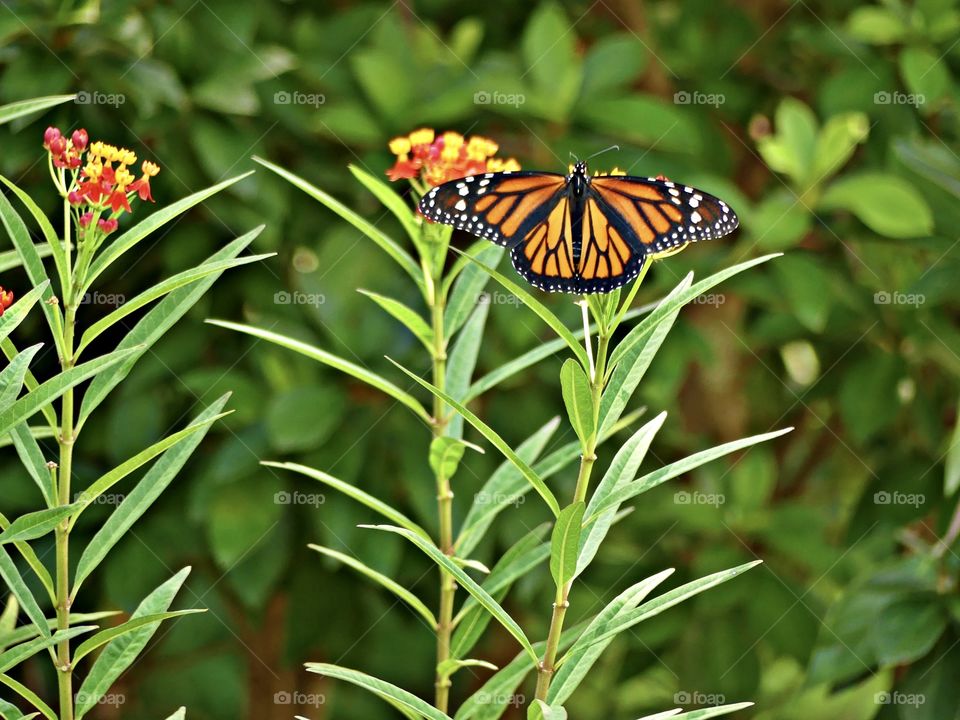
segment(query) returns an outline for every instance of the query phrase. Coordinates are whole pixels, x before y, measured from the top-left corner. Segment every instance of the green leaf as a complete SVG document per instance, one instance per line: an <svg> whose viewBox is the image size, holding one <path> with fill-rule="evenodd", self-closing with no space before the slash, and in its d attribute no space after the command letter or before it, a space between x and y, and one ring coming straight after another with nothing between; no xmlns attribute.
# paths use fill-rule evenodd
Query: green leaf
<svg viewBox="0 0 960 720"><path fill-rule="evenodd" d="M431 355L434 353L434 341L433 330L422 317L413 310L399 301L368 290L360 289L357 291L368 297L394 318L406 327L424 346Z"/></svg>
<svg viewBox="0 0 960 720"><path fill-rule="evenodd" d="M781 436L792 431L792 426L784 429L757 435L722 444L686 457L641 477L624 487L614 490L594 511L593 515L586 520L588 524L592 522L601 514L612 508L619 507L622 503L647 491L660 484L720 457L768 440Z"/></svg>
<svg viewBox="0 0 960 720"><path fill-rule="evenodd" d="M850 112L832 116L825 124L818 135L814 152L811 176L814 183L819 183L836 173L852 156L858 145L864 143L869 135L870 125L868 117L862 112Z"/></svg>
<svg viewBox="0 0 960 720"><path fill-rule="evenodd" d="M335 559L369 578L383 587L389 590L422 616L430 628L435 628L437 624L436 617L419 598L391 578L373 569L356 559L352 557L326 547L314 544L308 544L309 548L327 556Z"/></svg>
<svg viewBox="0 0 960 720"><path fill-rule="evenodd" d="M76 94L62 94L33 98L15 102L0 106L0 125L8 123L18 118L75 100Z"/></svg>
<svg viewBox="0 0 960 720"><path fill-rule="evenodd" d="M0 638L0 642L8 646L29 640L40 636L39 630L34 624L18 626L13 632ZM119 615L121 611L103 611L92 613L71 613L71 621L79 624L96 622L103 619ZM45 624L50 631L56 631L58 622L56 617L45 618Z"/></svg>
<svg viewBox="0 0 960 720"><path fill-rule="evenodd" d="M441 477L448 480L455 474L466 448L469 447L483 454L483 449L475 445L450 437L437 437L432 440L429 452L429 464L436 477Z"/></svg>
<svg viewBox="0 0 960 720"><path fill-rule="evenodd" d="M552 706L536 698L533 703L528 706L527 716L528 720L567 720L568 715L565 709L559 706Z"/></svg>
<svg viewBox="0 0 960 720"><path fill-rule="evenodd" d="M355 165L349 164L348 169L400 222L405 231L413 241L420 236L420 225L411 206L387 183Z"/></svg>
<svg viewBox="0 0 960 720"><path fill-rule="evenodd" d="M955 420L954 429L946 455L944 474L944 493L946 497L952 496L960 486L960 412Z"/></svg>
<svg viewBox="0 0 960 720"><path fill-rule="evenodd" d="M197 432L190 433L184 441L168 448L100 527L83 551L77 565L72 593L76 596L77 590L117 543L169 485L198 446L209 430L230 396L225 393L195 418L188 427L198 427Z"/></svg>
<svg viewBox="0 0 960 720"><path fill-rule="evenodd" d="M547 695L547 701L553 704L562 704L568 699L581 683L602 653L614 638L612 635L602 642L593 642L594 638L602 633L608 625L624 617L633 610L657 587L675 571L668 569L635 584L614 598L590 623L579 638L563 664L555 673Z"/></svg>
<svg viewBox="0 0 960 720"><path fill-rule="evenodd" d="M180 707L175 713L169 716L166 720L186 720L186 707Z"/></svg>
<svg viewBox="0 0 960 720"><path fill-rule="evenodd" d="M564 508L558 515L553 528L551 539L550 570L556 585L559 589L573 578L576 569L577 557L585 505L584 501L578 501Z"/></svg>
<svg viewBox="0 0 960 720"><path fill-rule="evenodd" d="M55 591L52 579L48 570L31 546L26 541L14 541L14 545L33 571L43 586L52 602L55 604ZM7 530L10 526L10 521L0 512L0 529ZM3 638L2 639L3 632L0 628L0 648L2 648ZM9 596L10 601L16 604L16 598L12 595Z"/></svg>
<svg viewBox="0 0 960 720"><path fill-rule="evenodd" d="M414 281L421 290L426 292L420 266L400 245L361 216L333 197L305 180L281 167L254 155L255 161L282 177L318 201L348 222L373 241L397 263Z"/></svg>
<svg viewBox="0 0 960 720"><path fill-rule="evenodd" d="M7 251L0 252L0 272L5 272L22 266L22 261L16 249ZM34 246L41 258L49 257L52 253L51 247L45 243L38 243ZM0 176L0 180L3 180L2 176Z"/></svg>
<svg viewBox="0 0 960 720"><path fill-rule="evenodd" d="M938 100L951 90L951 76L941 52L922 47L913 46L904 48L899 55L900 70L907 88L915 97L918 106L931 112L930 105Z"/></svg>
<svg viewBox="0 0 960 720"><path fill-rule="evenodd" d="M306 668L309 672L349 682L385 699L389 699L429 720L450 720L449 716L412 694L391 684L358 671L326 663L307 663Z"/></svg>
<svg viewBox="0 0 960 720"><path fill-rule="evenodd" d="M79 290L81 296L88 291L100 274L124 254L135 247L144 238L208 198L252 175L254 171L249 171L192 194L158 210L112 240L92 262ZM258 235L263 226L252 232Z"/></svg>
<svg viewBox="0 0 960 720"><path fill-rule="evenodd" d="M900 42L908 32L908 28L892 8L873 6L863 6L853 9L847 19L846 24L847 32L853 37L864 42L880 45L885 45Z"/></svg>
<svg viewBox="0 0 960 720"><path fill-rule="evenodd" d="M826 188L818 204L818 209L825 210L841 209L850 211L872 230L883 236L898 239L925 237L933 232L934 226L932 213L925 199L913 185L898 176L886 173L866 172L853 175L847 175L835 181Z"/></svg>
<svg viewBox="0 0 960 720"><path fill-rule="evenodd" d="M206 320L209 324L244 333L292 350L347 374L385 393L410 409L426 422L430 422L430 414L416 398L384 378L360 366L321 349L298 340L266 330L243 324L220 320Z"/></svg>
<svg viewBox="0 0 960 720"><path fill-rule="evenodd" d="M68 369L55 376L21 398L8 408L0 411L0 435L5 434L17 425L25 421L44 406L56 399L69 389L128 358L135 350L119 350Z"/></svg>
<svg viewBox="0 0 960 720"><path fill-rule="evenodd" d="M12 678L4 674L0 674L0 684L4 684L29 702L42 713L47 720L58 720L57 716L49 706L45 703L32 691L24 685ZM26 717L34 717L32 715Z"/></svg>
<svg viewBox="0 0 960 720"><path fill-rule="evenodd" d="M470 247L465 253L458 256L444 281L442 292L447 298L444 326L445 337L451 337L459 330L470 315L482 306L489 309L491 297L483 292L491 277L480 267L480 263L492 267L497 267L506 249L482 239ZM452 282L452 293L448 288ZM473 259L479 261L474 264Z"/></svg>
<svg viewBox="0 0 960 720"><path fill-rule="evenodd" d="M504 287L507 291L512 293L529 309L544 321L566 344L584 367L589 365L585 349L570 329L545 306L530 293L515 282L503 275L493 268L481 263L477 259L470 258L470 260L482 269Z"/></svg>
<svg viewBox="0 0 960 720"><path fill-rule="evenodd" d="M484 330L488 314L489 304L483 303L477 305L453 345L448 358L446 376L446 391L459 402L466 403L466 397L482 343ZM445 435L455 438L463 438L463 417L455 413L449 420L445 429Z"/></svg>
<svg viewBox="0 0 960 720"><path fill-rule="evenodd" d="M118 348L137 348L136 352L126 361L96 378L84 394L79 416L80 427L116 385L125 378L139 358L144 353L198 301L213 284L220 275L215 273L187 286L172 292L143 316L119 344ZM208 258L205 262L212 262L237 257L257 236L262 228L258 228L232 241Z"/></svg>
<svg viewBox="0 0 960 720"><path fill-rule="evenodd" d="M97 626L82 626L78 625L65 630L60 630L49 636L44 636L19 644L0 654L0 673L5 673L20 663L47 648L82 634L95 630Z"/></svg>
<svg viewBox="0 0 960 720"><path fill-rule="evenodd" d="M40 227L46 242L34 245L37 254L42 258L53 255L61 288L67 288L69 271L63 243L44 212L28 194L7 178L0 174L0 179L18 198L30 212ZM21 265L23 261L17 252L17 266Z"/></svg>
<svg viewBox="0 0 960 720"><path fill-rule="evenodd" d="M79 645L74 652L72 661L75 665L84 657L98 648L113 640L127 635L145 626L155 624L159 625L164 620L192 614L205 613L205 609L190 609L181 611L163 612L143 615L138 617L133 617L128 621L119 625L109 628L97 633Z"/></svg>
<svg viewBox="0 0 960 720"><path fill-rule="evenodd" d="M754 706L752 702L739 703L705 708L683 713L681 713L679 709L645 717L638 720L703 720L739 711Z"/></svg>
<svg viewBox="0 0 960 720"><path fill-rule="evenodd" d="M654 437L661 427L667 416L666 412L662 412L639 429L620 449L614 457L600 482L591 496L586 512L587 517L595 518L586 528L580 539L575 575L580 575L592 561L615 519L620 506L616 504L599 514L595 511L616 491L629 485L634 479Z"/></svg>
<svg viewBox="0 0 960 720"><path fill-rule="evenodd" d="M384 525L366 526L362 526L394 533L403 536L419 548L440 567L455 578L459 586L475 597L478 602L518 641L530 657L534 667L540 660L520 627L498 603L441 550L430 541L415 533L400 527Z"/></svg>
<svg viewBox="0 0 960 720"><path fill-rule="evenodd" d="M882 666L897 666L910 664L926 656L942 636L949 623L947 611L936 595L931 593L900 598L883 607L881 623L872 625L870 633L877 659Z"/></svg>
<svg viewBox="0 0 960 720"><path fill-rule="evenodd" d="M584 447L595 431L595 411L592 391L589 380L581 365L576 360L568 359L562 365L560 376L562 395L570 423Z"/></svg>
<svg viewBox="0 0 960 720"><path fill-rule="evenodd" d="M801 101L791 97L785 97L778 106L775 115L775 134L764 137L758 141L758 149L765 162L775 171L789 175L796 186L804 190L811 179L811 166L814 155L818 129L818 123L811 109Z"/></svg>
<svg viewBox="0 0 960 720"><path fill-rule="evenodd" d="M0 533L0 544L31 540L41 537L54 530L56 526L73 513L78 508L79 502L69 505L59 506L25 514L16 518L4 532Z"/></svg>
<svg viewBox="0 0 960 720"><path fill-rule="evenodd" d="M169 277L128 301L124 302L116 309L89 327L84 333L77 347L77 355L102 333L132 313L179 288L190 284L212 274L219 274L226 270L273 257L276 253L267 253L240 258L210 262L206 262L198 266ZM262 230L262 225L256 231Z"/></svg>
<svg viewBox="0 0 960 720"><path fill-rule="evenodd" d="M0 374L0 409L6 409L15 401L21 390L25 379L25 375L33 358L42 346L42 342L25 349L16 356Z"/></svg>
<svg viewBox="0 0 960 720"><path fill-rule="evenodd" d="M516 466L531 485L541 496L556 516L559 512L559 505L554 495L539 476L520 458L500 436L474 414L447 394L392 360L394 364L411 378L448 404L452 408L459 413L509 460Z"/></svg>
<svg viewBox="0 0 960 720"><path fill-rule="evenodd" d="M50 631L43 613L5 548L0 545L0 574L8 590L17 600L20 606L36 627L41 635L50 637Z"/></svg>
<svg viewBox="0 0 960 720"><path fill-rule="evenodd" d="M339 491L402 527L428 540L430 536L426 531L403 514L386 503L356 487L334 477L324 472L297 463L285 462L262 461L261 464L265 466L293 471L314 479Z"/></svg>
<svg viewBox="0 0 960 720"><path fill-rule="evenodd" d="M456 671L465 667L480 667L496 671L498 667L490 662L474 659L464 659L450 658L437 665L437 674L442 678L447 679L453 675Z"/></svg>
<svg viewBox="0 0 960 720"><path fill-rule="evenodd" d="M17 301L0 316L0 339L4 339L8 337L13 330L21 323L35 304L49 289L49 281L44 281L36 287L28 292L21 298Z"/></svg>
<svg viewBox="0 0 960 720"><path fill-rule="evenodd" d="M582 79L582 65L576 47L577 37L571 30L571 21L560 6L551 2L539 4L531 16L523 33L520 47L525 68L523 76L532 82L537 92L533 110L557 123L567 116L579 93Z"/></svg>
<svg viewBox="0 0 960 720"><path fill-rule="evenodd" d="M159 628L160 622L156 621L115 638L109 642L95 661L80 687L76 709L76 720L79 720L96 705L110 687L136 659ZM190 571L188 566L159 586L142 601L131 616L131 621L148 616L167 612L174 598L186 579Z"/></svg>

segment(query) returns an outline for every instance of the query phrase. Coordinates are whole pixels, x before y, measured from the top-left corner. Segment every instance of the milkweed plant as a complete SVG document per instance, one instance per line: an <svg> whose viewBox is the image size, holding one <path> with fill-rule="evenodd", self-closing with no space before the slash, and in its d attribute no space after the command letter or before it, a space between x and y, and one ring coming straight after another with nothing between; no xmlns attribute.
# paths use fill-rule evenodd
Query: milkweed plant
<svg viewBox="0 0 960 720"><path fill-rule="evenodd" d="M226 395L214 401L188 423L81 487L77 487L73 456L88 424L97 422L97 409L154 344L183 317L224 271L268 256L241 255L259 233L260 227L232 241L198 265L160 281L93 322L85 320L84 298L95 292L103 278L154 232L166 227L190 209L247 176L240 175L185 197L133 223L133 216L151 201L160 166L151 160L138 161L137 152L91 138L83 128L67 132L49 126L37 142L38 159L42 152L63 211L48 219L33 196L6 177L0 177L7 194L0 192L0 220L14 250L2 253L4 270L21 266L31 287L0 290L0 348L8 361L0 373L0 443L14 447L28 479L36 486L37 510L9 518L0 513L0 575L9 593L0 621L0 715L8 720L41 716L50 720L78 720L108 698L112 684L133 664L164 621L201 610L170 610L191 569L183 568L149 594L129 615L88 609L81 590L113 548L167 488L214 423L225 414ZM42 341L19 349L10 335L32 311L43 313L50 344L56 351L57 372L37 378L30 363L45 349ZM71 542L72 532L88 507L119 485L125 497L82 548ZM47 654L59 698L55 709L42 698L49 695L45 686L28 687L10 674L23 662ZM22 102L0 108L1 123L74 99L69 95ZM55 549L53 561L44 562L51 537ZM130 475L150 465L134 485ZM39 242L33 240L27 219L39 233ZM184 718L183 707L169 717Z"/></svg>
<svg viewBox="0 0 960 720"><path fill-rule="evenodd" d="M256 160L343 218L383 250L419 290L420 308L371 291L362 292L418 339L433 368L428 379L394 361L393 375L420 393L407 392L396 381L328 351L265 328L219 320L209 322L278 345L347 374L393 398L421 422L432 438L425 456L436 482L438 531L434 534L386 501L319 469L289 462L268 461L263 464L292 471L333 488L368 508L371 531L398 535L429 558L437 567L437 592L434 604L354 556L315 544L311 548L359 572L412 608L436 637L436 663L423 671L434 676L435 694L431 702L361 669L317 662L306 665L310 672L363 687L410 718L481 720L500 718L517 697L528 697L527 718L567 718L564 705L608 645L623 632L685 600L740 575L760 561L751 562L662 591L674 570L668 568L623 590L598 613L571 626L565 618L577 601L577 580L599 553L609 529L627 513L625 506L653 488L713 460L782 435L787 429L728 442L640 475L640 466L667 414L662 412L635 429L643 412L628 412L631 397L684 305L733 276L770 260L773 254L744 262L694 283L690 273L668 294L652 306L632 307L643 276L626 289L581 298L583 328L570 329L535 294L495 269L505 249L481 239L462 252L450 250L452 227L427 222L412 209L430 187L470 174L520 168L516 160L499 158L497 143L487 139L420 129L389 143L396 160L388 179L409 182L409 198L362 168L350 167L353 176L397 218L410 243L398 241L318 187L265 159ZM559 390L576 440L543 454L562 421L554 418L515 447L469 408L472 403L501 382L560 352L567 355L559 374ZM558 336L479 377L474 377L490 304L480 301L490 279L500 284ZM544 521L488 567L472 556L491 525L531 490L540 498ZM502 605L513 584L526 574L549 571L555 592L541 601L547 637L534 639ZM466 424L504 460L479 489L457 474L465 453L484 449L463 437ZM493 621L511 635L520 650L514 659L500 668L472 652ZM451 688L465 667L490 675L483 685L452 709ZM690 711L670 710L652 717L709 718L748 707L749 702ZM597 467L597 449L625 432L630 433L606 468ZM549 480L577 467L573 496L559 498ZM458 528L454 523L455 488L475 493ZM525 682L536 688L530 697L519 693Z"/></svg>

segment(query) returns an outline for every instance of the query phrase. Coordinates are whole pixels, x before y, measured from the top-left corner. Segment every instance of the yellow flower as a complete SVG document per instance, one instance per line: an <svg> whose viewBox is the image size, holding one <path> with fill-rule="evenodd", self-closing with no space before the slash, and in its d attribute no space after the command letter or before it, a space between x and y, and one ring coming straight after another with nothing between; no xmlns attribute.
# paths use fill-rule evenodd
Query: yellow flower
<svg viewBox="0 0 960 720"><path fill-rule="evenodd" d="M129 171L125 165L120 165L115 172L115 182L118 190L125 191L128 185L134 181L134 175Z"/></svg>
<svg viewBox="0 0 960 720"><path fill-rule="evenodd" d="M160 170L159 166L151 161L145 160L142 164L141 169L144 175L148 177L152 177L157 175Z"/></svg>
<svg viewBox="0 0 960 720"><path fill-rule="evenodd" d="M432 143L435 137L435 131L430 128L421 128L411 132L408 137L410 142L413 146L429 144Z"/></svg>
<svg viewBox="0 0 960 720"><path fill-rule="evenodd" d="M408 137L398 137L393 139L389 143L389 148L392 153L399 157L405 156L411 151L412 143Z"/></svg>

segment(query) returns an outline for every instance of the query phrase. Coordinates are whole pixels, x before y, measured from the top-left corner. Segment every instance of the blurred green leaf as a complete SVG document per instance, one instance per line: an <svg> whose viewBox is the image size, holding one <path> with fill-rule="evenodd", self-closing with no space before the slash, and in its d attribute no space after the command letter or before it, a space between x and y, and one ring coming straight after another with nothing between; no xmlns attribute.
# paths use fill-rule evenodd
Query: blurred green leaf
<svg viewBox="0 0 960 720"><path fill-rule="evenodd" d="M902 239L927 236L934 230L933 218L929 207L921 194L905 180L891 174L863 172L856 175L849 175L835 181L826 188L818 203L818 209L825 210L843 209L850 211L872 230L886 237Z"/></svg>

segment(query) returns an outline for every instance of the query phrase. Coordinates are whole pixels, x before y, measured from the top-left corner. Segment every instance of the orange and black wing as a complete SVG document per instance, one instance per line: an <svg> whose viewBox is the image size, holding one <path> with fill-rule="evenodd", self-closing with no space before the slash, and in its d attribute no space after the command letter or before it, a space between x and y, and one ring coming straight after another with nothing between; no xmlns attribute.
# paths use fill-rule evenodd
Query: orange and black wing
<svg viewBox="0 0 960 720"><path fill-rule="evenodd" d="M527 236L534 227L545 220L553 211L565 193L566 178L562 175L536 172L505 172L473 175L435 187L424 195L418 206L419 212L429 220L453 226L501 245L511 245Z"/></svg>
<svg viewBox="0 0 960 720"><path fill-rule="evenodd" d="M577 269L575 236L572 225L572 200L568 192L563 192L540 222L533 226L511 250L511 260L514 267L521 276L536 287L546 291L578 293L584 292Z"/></svg>
<svg viewBox="0 0 960 720"><path fill-rule="evenodd" d="M659 179L624 176L599 176L591 179L589 195L599 199L599 205L608 220L623 233L627 242L646 255L655 256L675 252L691 242L722 237L736 229L739 223L737 216L724 201L698 189Z"/></svg>

